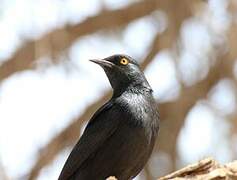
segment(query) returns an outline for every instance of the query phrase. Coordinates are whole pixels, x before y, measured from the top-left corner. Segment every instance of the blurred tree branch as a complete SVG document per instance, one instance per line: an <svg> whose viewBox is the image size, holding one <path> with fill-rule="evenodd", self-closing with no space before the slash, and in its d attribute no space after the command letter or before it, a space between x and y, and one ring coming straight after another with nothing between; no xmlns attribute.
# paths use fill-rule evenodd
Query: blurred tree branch
<svg viewBox="0 0 237 180"><path fill-rule="evenodd" d="M17 72L25 71L24 70L33 68L34 63L37 59L41 57L45 57L49 56L53 60L58 58L61 53L70 47L76 40L82 36L94 33L100 30L102 30L124 26L136 19L140 18L149 14L158 9L166 11L170 16L172 13L171 24L177 24L173 27L169 28L170 34L162 40L163 47L170 47L170 44L177 34L172 32L178 31L181 24L180 20L181 21L191 13L191 8L194 3L198 2L194 0L183 0L178 2L174 2L170 0L165 1L157 0L147 0L134 3L131 5L122 9L114 10L106 10L99 13L99 14L92 17L88 17L85 21L75 25L66 25L62 28L57 29L53 30L39 39L26 41L12 56L12 57L3 63L0 67L0 81L8 77ZM169 5L174 4L171 9ZM179 12L177 8L181 8ZM36 49L40 47L40 50Z"/></svg>
<svg viewBox="0 0 237 180"><path fill-rule="evenodd" d="M46 56L50 56L53 58L57 58L59 54L66 50L68 48L80 37L86 35L91 34L103 29L103 30L123 26L136 19L144 16L149 14L153 11L159 8L161 4L165 4L161 1L157 0L150 0L146 1L140 1L122 9L114 10L108 10L100 12L99 14L92 17L88 17L85 21L75 25L66 25L62 28L54 30L45 35L37 40L31 40L27 42L14 53L11 58L4 62L0 67L0 81L8 77L14 73L22 71L28 69L33 68L33 64L38 58ZM37 53L37 46L43 46L44 50Z"/></svg>
<svg viewBox="0 0 237 180"><path fill-rule="evenodd" d="M176 146L178 136L180 131L183 126L184 121L186 116L190 110L196 103L197 101L206 97L209 91L221 78L226 77L225 71L223 71L224 67L228 64L229 67L230 63L226 61L217 61L210 69L207 77L194 85L193 86L185 87L180 91L179 97L175 101L171 102L164 103L159 106L160 113L163 121L161 123L161 128L159 136L158 148L155 148L155 150L164 152L171 156L171 160L175 165L176 159ZM171 170L176 169L174 165Z"/></svg>

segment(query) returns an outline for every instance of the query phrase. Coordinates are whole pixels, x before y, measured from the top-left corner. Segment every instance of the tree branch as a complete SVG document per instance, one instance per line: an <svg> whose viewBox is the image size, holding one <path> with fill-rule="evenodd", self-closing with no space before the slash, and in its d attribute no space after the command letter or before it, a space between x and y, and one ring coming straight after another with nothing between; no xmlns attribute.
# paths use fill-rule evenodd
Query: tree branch
<svg viewBox="0 0 237 180"><path fill-rule="evenodd" d="M187 166L181 169L163 177L162 177L157 180L173 180L177 179L184 180L199 180L224 179L237 179L237 161L232 162L225 165L221 165L211 158L207 158L202 160L197 163L190 165Z"/></svg>

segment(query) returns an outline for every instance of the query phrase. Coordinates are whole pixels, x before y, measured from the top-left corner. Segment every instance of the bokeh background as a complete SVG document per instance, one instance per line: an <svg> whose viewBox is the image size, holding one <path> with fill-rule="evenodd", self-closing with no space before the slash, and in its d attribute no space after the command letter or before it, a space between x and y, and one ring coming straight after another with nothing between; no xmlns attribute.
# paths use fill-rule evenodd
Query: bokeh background
<svg viewBox="0 0 237 180"><path fill-rule="evenodd" d="M222 163L237 159L237 50L237 0L231 0L121 0L90 0L86 1L72 0L63 1L59 0L0 0L0 180L30 179L47 180L57 179L61 169L71 149L79 138L87 122L96 110L111 97L111 89L109 83L102 69L87 60L93 58L101 58L118 53L126 53L139 61L154 91L161 117L161 129L153 155L145 168L136 180L150 180L206 157L211 156Z"/></svg>

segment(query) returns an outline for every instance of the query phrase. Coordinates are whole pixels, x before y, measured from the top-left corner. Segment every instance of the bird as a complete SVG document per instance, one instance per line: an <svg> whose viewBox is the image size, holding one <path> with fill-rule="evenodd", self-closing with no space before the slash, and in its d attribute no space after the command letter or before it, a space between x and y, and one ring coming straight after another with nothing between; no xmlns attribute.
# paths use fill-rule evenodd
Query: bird
<svg viewBox="0 0 237 180"><path fill-rule="evenodd" d="M127 180L135 178L146 164L152 152L155 143L158 136L160 120L155 99L153 95L153 91L139 65L132 57L122 54L117 54L101 59L92 59L91 61L101 66L107 76L113 90L113 94L108 102L98 109L89 121L81 137L72 150L59 176L58 180L104 180L112 176L120 180Z"/></svg>

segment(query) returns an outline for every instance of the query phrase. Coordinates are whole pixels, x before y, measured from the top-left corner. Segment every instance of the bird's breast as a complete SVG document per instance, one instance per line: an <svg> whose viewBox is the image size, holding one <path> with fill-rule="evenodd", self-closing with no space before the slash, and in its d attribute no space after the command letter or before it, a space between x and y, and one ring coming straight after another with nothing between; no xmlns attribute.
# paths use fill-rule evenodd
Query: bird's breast
<svg viewBox="0 0 237 180"><path fill-rule="evenodd" d="M151 101L152 98L145 96L142 94L131 93L127 93L118 99L118 104L124 114L125 118L127 116L129 121L131 121L131 123L139 124L140 125L149 127L149 126L158 120L157 111L155 107L154 108L155 105L153 101Z"/></svg>

